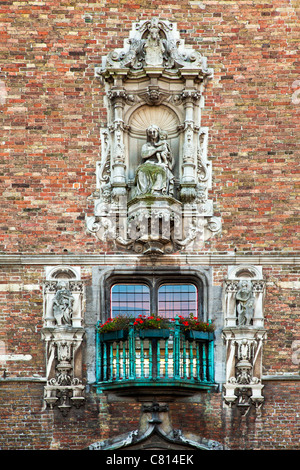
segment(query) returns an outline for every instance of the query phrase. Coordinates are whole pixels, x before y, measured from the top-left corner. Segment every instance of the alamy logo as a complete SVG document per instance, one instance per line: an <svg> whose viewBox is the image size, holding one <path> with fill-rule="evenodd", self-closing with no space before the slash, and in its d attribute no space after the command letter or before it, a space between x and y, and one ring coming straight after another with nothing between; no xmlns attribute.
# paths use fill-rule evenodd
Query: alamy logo
<svg viewBox="0 0 300 470"><path fill-rule="evenodd" d="M299 365L300 363L300 340L294 340L292 344L292 363L296 365Z"/></svg>
<svg viewBox="0 0 300 470"><path fill-rule="evenodd" d="M300 104L300 79L293 81L292 87L293 89L297 89L293 92L292 97L292 103L296 105L299 104Z"/></svg>

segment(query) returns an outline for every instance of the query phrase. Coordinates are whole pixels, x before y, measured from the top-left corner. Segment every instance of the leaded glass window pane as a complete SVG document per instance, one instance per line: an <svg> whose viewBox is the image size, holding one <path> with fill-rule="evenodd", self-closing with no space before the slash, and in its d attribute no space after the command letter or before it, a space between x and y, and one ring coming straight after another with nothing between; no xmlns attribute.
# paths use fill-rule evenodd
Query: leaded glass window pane
<svg viewBox="0 0 300 470"><path fill-rule="evenodd" d="M119 315L128 315L132 316L145 315L150 315L150 291L148 286L140 284L114 284L111 289L111 316L115 317Z"/></svg>
<svg viewBox="0 0 300 470"><path fill-rule="evenodd" d="M188 317L192 312L193 316L198 316L197 301L197 289L195 285L191 284L165 284L160 287L158 293L158 315L168 318L173 318L177 315Z"/></svg>

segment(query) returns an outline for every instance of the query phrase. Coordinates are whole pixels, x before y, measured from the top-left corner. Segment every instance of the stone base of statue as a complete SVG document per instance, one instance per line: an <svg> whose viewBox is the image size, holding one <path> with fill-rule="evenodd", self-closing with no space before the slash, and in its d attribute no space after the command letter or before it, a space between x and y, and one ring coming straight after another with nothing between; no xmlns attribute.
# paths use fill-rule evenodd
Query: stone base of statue
<svg viewBox="0 0 300 470"><path fill-rule="evenodd" d="M138 196L129 201L128 206L128 234L130 239L135 241L134 246L135 251L147 254L156 253L171 253L174 249L174 240L177 236L181 228L181 203L170 196L147 194L149 195Z"/></svg>

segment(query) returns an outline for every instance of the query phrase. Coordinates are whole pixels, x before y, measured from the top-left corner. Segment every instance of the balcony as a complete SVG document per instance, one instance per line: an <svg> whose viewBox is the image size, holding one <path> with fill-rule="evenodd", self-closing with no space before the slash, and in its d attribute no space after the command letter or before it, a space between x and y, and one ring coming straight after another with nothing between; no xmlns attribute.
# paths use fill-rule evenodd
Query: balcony
<svg viewBox="0 0 300 470"><path fill-rule="evenodd" d="M214 333L189 330L184 332L177 319L169 328L153 329L138 329L132 323L127 330L116 331L103 334L97 331L97 389L102 390L112 390L124 393L134 393L138 388L138 393L148 392L150 388L155 388L156 393L172 389L172 393L177 393L181 394L193 392L195 390L211 390L215 388L214 377Z"/></svg>

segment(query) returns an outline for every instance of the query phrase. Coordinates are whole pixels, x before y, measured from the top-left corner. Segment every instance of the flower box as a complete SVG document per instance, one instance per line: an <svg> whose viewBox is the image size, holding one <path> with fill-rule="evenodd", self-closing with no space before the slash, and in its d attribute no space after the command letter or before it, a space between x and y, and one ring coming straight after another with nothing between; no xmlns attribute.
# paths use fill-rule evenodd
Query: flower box
<svg viewBox="0 0 300 470"><path fill-rule="evenodd" d="M118 330L109 332L101 333L100 332L100 337L101 341L119 341L123 340L123 341L127 340L128 336L128 330Z"/></svg>
<svg viewBox="0 0 300 470"><path fill-rule="evenodd" d="M140 329L139 332L139 337L143 339L144 338L164 338L164 339L168 338L170 334L170 330L168 329Z"/></svg>
<svg viewBox="0 0 300 470"><path fill-rule="evenodd" d="M200 340L205 341L209 340L210 341L214 339L214 333L212 332L206 332L194 330L189 330L185 331L185 336L186 340L191 340L189 341L196 340Z"/></svg>

